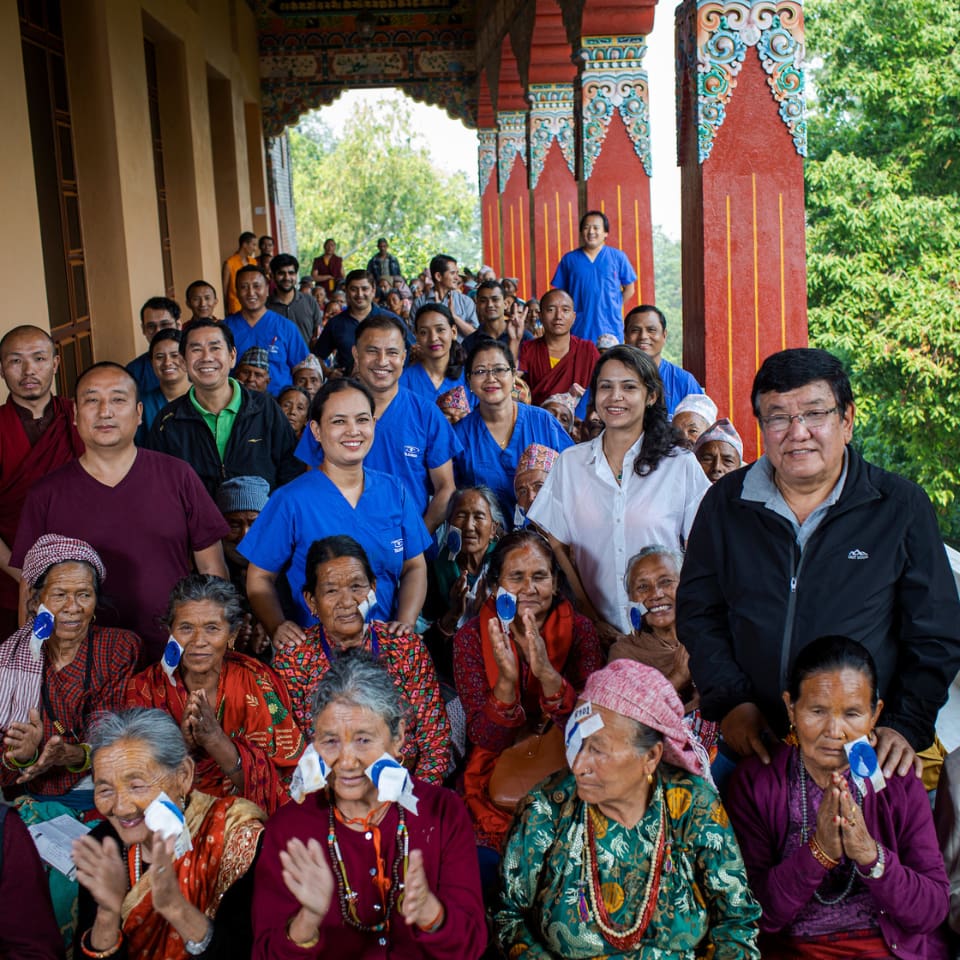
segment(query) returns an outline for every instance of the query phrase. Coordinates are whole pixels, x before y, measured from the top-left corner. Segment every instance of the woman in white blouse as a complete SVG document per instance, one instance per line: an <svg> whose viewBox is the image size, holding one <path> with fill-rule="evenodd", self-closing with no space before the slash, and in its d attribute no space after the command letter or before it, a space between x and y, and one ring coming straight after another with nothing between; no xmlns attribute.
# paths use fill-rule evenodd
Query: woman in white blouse
<svg viewBox="0 0 960 960"><path fill-rule="evenodd" d="M661 382L655 364L637 348L621 345L606 351L595 367L591 388L597 412L605 425L599 437L562 452L531 509L529 519L548 534L566 572L573 566L572 586L583 612L596 622L601 639L608 644L630 631L629 604L624 581L628 560L646 544L656 542L683 550L700 501L710 485L693 454L680 446L668 420Z"/></svg>

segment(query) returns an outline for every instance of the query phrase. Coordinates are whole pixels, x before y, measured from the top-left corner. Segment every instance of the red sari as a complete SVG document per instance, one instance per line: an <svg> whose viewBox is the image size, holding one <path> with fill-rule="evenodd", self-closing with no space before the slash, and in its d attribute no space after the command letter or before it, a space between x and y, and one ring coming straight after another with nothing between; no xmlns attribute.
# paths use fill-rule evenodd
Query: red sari
<svg viewBox="0 0 960 960"><path fill-rule="evenodd" d="M215 712L223 728L239 751L244 778L243 796L271 814L289 799L289 781L305 746L305 740L295 720L290 699L283 683L272 670L253 658L233 651L227 651L219 676ZM133 677L127 685L126 706L154 707L167 711L180 725L189 694L178 670L174 675L176 683L171 683L158 662ZM235 785L210 756L202 754L197 756L194 788L221 798L236 793Z"/></svg>
<svg viewBox="0 0 960 960"><path fill-rule="evenodd" d="M194 790L185 811L186 822L192 837L193 849L173 864L180 889L186 901L213 919L224 894L252 865L263 828L263 812L247 801L239 798L218 799ZM152 900L152 871L147 870L124 898L121 908L122 929L129 956L184 960L188 957L182 938L163 916L155 910Z"/></svg>
<svg viewBox="0 0 960 960"><path fill-rule="evenodd" d="M575 612L568 601L560 600L550 612L540 631L551 663L564 679L557 697L545 698L540 684L511 641L520 669L520 681L512 704L501 703L493 694L499 673L488 632L489 620L495 616L495 599L490 597L478 616L458 631L454 641L454 668L457 690L467 715L468 735L473 744L464 777L464 797L473 818L479 844L497 849L501 847L511 820L511 814L494 805L489 796L488 785L499 755L528 731L529 723L545 716L561 727L565 724L589 675L603 666L603 657L595 630L590 622Z"/></svg>

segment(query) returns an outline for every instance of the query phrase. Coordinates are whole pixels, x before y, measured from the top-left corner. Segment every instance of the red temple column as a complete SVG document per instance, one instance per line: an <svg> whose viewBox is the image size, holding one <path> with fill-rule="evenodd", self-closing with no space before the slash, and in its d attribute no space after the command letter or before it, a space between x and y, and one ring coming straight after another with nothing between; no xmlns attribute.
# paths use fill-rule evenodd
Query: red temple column
<svg viewBox="0 0 960 960"><path fill-rule="evenodd" d="M678 78L678 150L682 173L684 365L696 375L724 415L731 417L743 437L745 458L752 459L760 450L760 435L748 400L754 374L766 356L785 347L804 346L807 338L803 163L807 145L804 112L803 17L801 0L685 0L677 10Z"/></svg>
<svg viewBox="0 0 960 960"><path fill-rule="evenodd" d="M531 294L541 296L547 291L559 260L564 253L578 245L578 189L576 177L575 93L574 84L576 71L560 8L556 0L537 0L528 74L527 98L530 104L528 120L529 174L532 232L532 275Z"/></svg>
<svg viewBox="0 0 960 960"><path fill-rule="evenodd" d="M502 276L516 277L521 296L529 296L531 288L530 251L530 219L527 166L527 106L520 81L517 62L512 49L509 36L505 36L502 43L496 103L497 139L497 161L502 243Z"/></svg>
<svg viewBox="0 0 960 960"><path fill-rule="evenodd" d="M581 179L584 189L584 209L599 209L609 217L611 228L607 243L626 252L638 275L635 297L625 305L625 310L641 302L654 302L654 283L650 189L651 167L648 78L643 66L647 36L652 29L656 0L588 2L584 8L578 56L580 63L579 80L581 159Z"/></svg>
<svg viewBox="0 0 960 960"><path fill-rule="evenodd" d="M478 191L480 196L483 263L492 267L498 276L502 275L500 210L498 180L495 174L497 162L497 135L495 118L485 71L481 71L479 80L478 101Z"/></svg>

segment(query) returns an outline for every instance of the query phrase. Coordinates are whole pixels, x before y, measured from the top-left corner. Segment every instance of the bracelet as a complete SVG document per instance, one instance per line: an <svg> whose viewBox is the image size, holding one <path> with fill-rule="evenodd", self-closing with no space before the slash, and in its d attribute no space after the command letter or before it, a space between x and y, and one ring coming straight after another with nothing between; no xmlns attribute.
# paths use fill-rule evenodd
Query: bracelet
<svg viewBox="0 0 960 960"><path fill-rule="evenodd" d="M808 847L814 857L826 870L830 870L839 866L839 861L832 858L824 851L814 835L808 842Z"/></svg>
<svg viewBox="0 0 960 960"><path fill-rule="evenodd" d="M316 936L307 941L298 941L293 939L290 933L290 928L293 918L291 918L286 925L286 937L289 942L302 949L310 949L316 946L320 940L319 928Z"/></svg>
<svg viewBox="0 0 960 960"><path fill-rule="evenodd" d="M82 953L87 957L96 958L105 958L111 956L120 950L123 940L123 934L122 930L118 931L118 937L114 946L103 951L95 951L90 943L90 939L92 932L92 927L81 938L80 944Z"/></svg>
<svg viewBox="0 0 960 960"><path fill-rule="evenodd" d="M418 928L422 933L431 934L439 930L445 920L445 911L442 903L436 915L430 923L425 925L418 924Z"/></svg>
<svg viewBox="0 0 960 960"><path fill-rule="evenodd" d="M2 762L3 766L10 770L14 771L26 769L36 764L39 758L39 746L35 751L34 755L29 761L23 762L18 761L13 757L8 755L7 751L2 752Z"/></svg>
<svg viewBox="0 0 960 960"><path fill-rule="evenodd" d="M231 777L242 770L242 754L238 747L238 756L235 765L225 772L226 777Z"/></svg>
<svg viewBox="0 0 960 960"><path fill-rule="evenodd" d="M186 952L192 956L202 955L210 945L214 936L214 923L208 919L207 929L202 939L198 941L190 940L185 941L184 945Z"/></svg>
<svg viewBox="0 0 960 960"><path fill-rule="evenodd" d="M84 758L79 766L74 766L66 765L65 769L71 773L78 774L86 772L91 767L91 746L87 743L80 743L76 746L80 746L84 754Z"/></svg>

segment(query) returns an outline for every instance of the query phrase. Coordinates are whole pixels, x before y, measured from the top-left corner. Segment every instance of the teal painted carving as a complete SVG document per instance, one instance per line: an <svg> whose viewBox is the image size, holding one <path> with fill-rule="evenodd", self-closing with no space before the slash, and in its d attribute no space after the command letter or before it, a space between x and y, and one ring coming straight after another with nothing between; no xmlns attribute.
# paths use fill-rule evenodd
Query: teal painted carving
<svg viewBox="0 0 960 960"><path fill-rule="evenodd" d="M499 183L499 192L505 189L517 155L524 161L526 152L526 123L527 111L505 111L497 113L497 152Z"/></svg>
<svg viewBox="0 0 960 960"><path fill-rule="evenodd" d="M479 129L478 134L479 145L478 155L479 196L484 195L492 173L496 165L497 155L496 140L497 134L495 129Z"/></svg>
<svg viewBox="0 0 960 960"><path fill-rule="evenodd" d="M528 95L531 104L530 117L530 154L529 169L530 189L535 188L542 174L547 154L553 141L557 141L571 174L575 174L575 140L573 123L574 101L574 92L571 84L530 84Z"/></svg>

